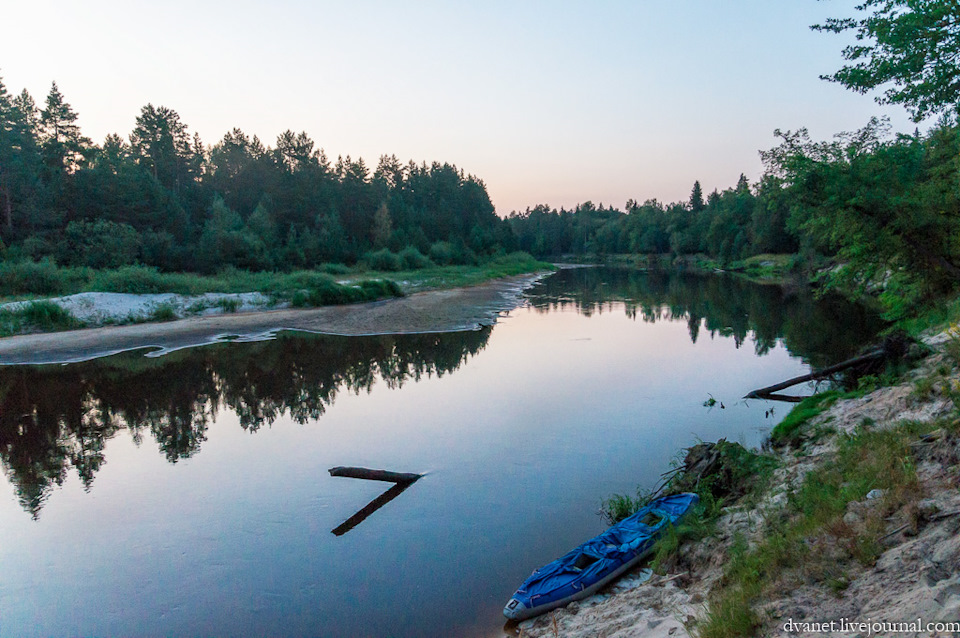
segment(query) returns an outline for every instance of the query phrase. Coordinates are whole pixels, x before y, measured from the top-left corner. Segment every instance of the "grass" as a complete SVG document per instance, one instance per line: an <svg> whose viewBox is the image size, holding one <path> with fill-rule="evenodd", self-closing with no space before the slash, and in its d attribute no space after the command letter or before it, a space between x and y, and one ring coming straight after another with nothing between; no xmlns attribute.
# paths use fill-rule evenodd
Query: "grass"
<svg viewBox="0 0 960 638"><path fill-rule="evenodd" d="M374 270L358 272L343 279L349 282L364 278L393 280L397 282L405 292L443 288L458 287L475 285L492 279L546 270L555 269L551 264L539 261L525 253L513 253L508 255L499 256L477 265L435 266L419 269L411 269L395 271L382 271Z"/></svg>
<svg viewBox="0 0 960 638"><path fill-rule="evenodd" d="M908 335L915 337L927 331L940 331L951 327L956 328L960 323L960 296L946 300L940 300L914 315L897 322L897 326L903 329Z"/></svg>
<svg viewBox="0 0 960 638"><path fill-rule="evenodd" d="M403 296L403 292L394 281L379 279L362 281L355 285L349 285L339 284L331 279L314 282L309 288L295 291L291 299L291 304L295 307L310 307L354 303L379 299L387 297L396 297Z"/></svg>
<svg viewBox="0 0 960 638"><path fill-rule="evenodd" d="M0 309L0 336L7 336L29 332L55 331L68 330L82 327L84 324L73 316L70 312L49 301L37 301L28 304L17 310Z"/></svg>
<svg viewBox="0 0 960 638"><path fill-rule="evenodd" d="M176 310L172 304L166 303L162 303L155 306L149 315L147 320L157 322L172 321L178 319L179 317Z"/></svg>
<svg viewBox="0 0 960 638"><path fill-rule="evenodd" d="M861 427L853 434L839 437L836 456L805 477L799 488L788 493L787 505L782 515L768 519L765 537L751 547L741 538L735 541L729 552L727 567L719 584L711 593L706 613L695 629L699 638L731 638L753 635L763 620L753 606L800 582L820 583L835 594L850 584L844 564L873 565L882 551L881 538L886 526L886 518L916 502L920 496L915 457L910 445L921 433L935 429L939 425L910 422L889 430L877 430ZM862 501L872 489L884 490L879 506L869 512L859 528L854 528L842 519L851 501Z"/></svg>
<svg viewBox="0 0 960 638"><path fill-rule="evenodd" d="M135 265L108 270L94 270L89 268L58 266L49 260L39 261L0 262L0 297L10 300L27 297L75 294L81 292L110 292L140 294L172 293L185 294L258 292L288 297L297 291L328 287L334 275L352 285L361 284L364 279L387 279L404 283L403 287L420 289L471 285L493 278L551 269L551 265L535 260L524 252L494 257L475 266L439 266L386 272L357 267L351 268L338 264L323 264L312 270L301 270L289 272L252 272L228 268L214 275L161 272L151 267ZM412 254L407 256L407 262L422 263Z"/></svg>
<svg viewBox="0 0 960 638"><path fill-rule="evenodd" d="M841 392L836 390L832 390L813 395L796 404L780 423L775 426L771 432L770 437L771 444L777 447L789 445L797 445L801 440L804 428L810 421L830 408L837 400L843 396Z"/></svg>
<svg viewBox="0 0 960 638"><path fill-rule="evenodd" d="M772 456L751 451L738 444L720 440L715 445L714 449L719 451L720 459L714 473L706 477L686 477L679 473L664 487L664 494L692 491L699 495L699 501L691 513L674 526L663 532L654 549L651 567L656 573L664 573L674 567L680 546L686 541L698 541L711 535L727 501L732 499L747 503L757 500L766 488L779 462ZM603 502L601 512L607 521L613 524L635 513L651 500L652 494L639 488L635 496L615 494Z"/></svg>

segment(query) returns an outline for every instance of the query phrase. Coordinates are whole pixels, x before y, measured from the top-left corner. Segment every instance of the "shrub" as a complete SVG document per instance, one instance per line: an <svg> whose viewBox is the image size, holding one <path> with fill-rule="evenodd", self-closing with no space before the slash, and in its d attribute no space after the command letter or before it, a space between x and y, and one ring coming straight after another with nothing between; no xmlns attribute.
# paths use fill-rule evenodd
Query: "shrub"
<svg viewBox="0 0 960 638"><path fill-rule="evenodd" d="M371 269L383 271L398 271L402 266L401 257L385 248L377 251L368 253L364 256L364 260Z"/></svg>
<svg viewBox="0 0 960 638"><path fill-rule="evenodd" d="M175 308L170 303L162 303L153 308L149 318L152 321L172 321L178 319L179 317Z"/></svg>
<svg viewBox="0 0 960 638"><path fill-rule="evenodd" d="M403 268L410 269L420 269L432 266L433 262L416 248L409 245L401 251L398 256L401 261Z"/></svg>
<svg viewBox="0 0 960 638"><path fill-rule="evenodd" d="M439 241L431 245L429 252L429 258L434 262L441 265L448 265L454 262L455 256L455 249L451 243L443 241Z"/></svg>
<svg viewBox="0 0 960 638"><path fill-rule="evenodd" d="M296 291L291 299L291 304L295 307L313 307L327 305L334 305L370 301L386 297L395 297L404 295L395 282L387 280L365 280L354 286L339 284L329 279L322 284L307 290Z"/></svg>
<svg viewBox="0 0 960 638"><path fill-rule="evenodd" d="M135 228L128 224L99 220L94 222L72 221L66 226L64 240L60 250L64 262L96 268L112 268L133 263L138 259L142 250L142 238Z"/></svg>
<svg viewBox="0 0 960 638"><path fill-rule="evenodd" d="M97 280L97 289L108 292L138 294L157 294L171 291L171 277L158 272L156 268L137 265L133 265L99 273Z"/></svg>
<svg viewBox="0 0 960 638"><path fill-rule="evenodd" d="M59 294L65 287L60 270L50 259L44 259L38 262L30 261L0 262L0 294L7 295L38 294Z"/></svg>

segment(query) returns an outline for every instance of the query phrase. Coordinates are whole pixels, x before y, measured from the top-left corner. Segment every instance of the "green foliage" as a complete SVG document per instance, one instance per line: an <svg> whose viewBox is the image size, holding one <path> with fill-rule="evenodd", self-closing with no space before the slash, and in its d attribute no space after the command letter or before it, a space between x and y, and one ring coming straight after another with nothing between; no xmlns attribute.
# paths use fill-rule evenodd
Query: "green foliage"
<svg viewBox="0 0 960 638"><path fill-rule="evenodd" d="M59 252L62 263L97 268L114 268L137 261L142 251L142 237L130 224L99 220L94 222L72 221L66 226L63 242Z"/></svg>
<svg viewBox="0 0 960 638"><path fill-rule="evenodd" d="M831 407L842 395L840 391L832 390L813 395L796 404L780 423L775 426L770 435L771 443L776 446L795 445L802 439L804 426Z"/></svg>
<svg viewBox="0 0 960 638"><path fill-rule="evenodd" d="M440 265L449 265L455 262L455 251L453 245L445 241L439 241L430 246L429 253L429 258L434 262Z"/></svg>
<svg viewBox="0 0 960 638"><path fill-rule="evenodd" d="M161 273L155 268L137 265L133 265L98 272L94 280L93 286L97 291L136 294L154 294L181 291L182 285L188 281L186 276L167 273Z"/></svg>
<svg viewBox="0 0 960 638"><path fill-rule="evenodd" d="M798 490L788 492L786 513L767 519L764 536L752 549L741 537L730 550L726 568L719 586L711 592L707 612L696 628L698 638L715 638L731 636L752 636L762 622L753 605L768 598L768 594L800 569L811 580L834 592L845 587L842 569L838 572L837 560L852 560L865 565L873 565L883 549L880 543L887 515L917 501L921 493L911 444L920 433L934 428L937 424L905 423L891 430L859 430L852 435L839 437L837 456L806 475ZM864 523L863 528L852 533L842 520L850 502L863 500L871 489L883 490L881 502ZM843 553L812 553L813 541L825 535L833 537L829 542Z"/></svg>
<svg viewBox="0 0 960 638"><path fill-rule="evenodd" d="M0 336L7 336L27 332L68 330L82 327L83 323L78 320L70 313L57 304L49 301L35 301L27 304L17 310L0 309Z"/></svg>
<svg viewBox="0 0 960 638"><path fill-rule="evenodd" d="M651 494L648 491L638 488L635 497L625 494L615 494L602 501L600 511L603 518L609 525L613 525L636 513L640 509L649 502Z"/></svg>
<svg viewBox="0 0 960 638"><path fill-rule="evenodd" d="M789 225L797 233L803 235L819 250L835 255L841 266L828 271L822 280L828 285L858 296L878 291L890 319L900 319L921 310L924 304L956 289L960 280L960 216L960 192L956 188L956 158L960 151L960 127L945 122L925 135L902 136L889 140L886 124L874 119L866 127L854 133L841 135L831 142L812 142L805 128L795 132L776 132L783 140L780 146L761 154L769 171L783 180L792 203Z"/></svg>
<svg viewBox="0 0 960 638"><path fill-rule="evenodd" d="M57 267L55 263L48 259L37 262L25 260L21 261L8 261L0 262L0 295L10 296L36 294L41 295L56 295L70 288L72 283L80 279L73 270L65 272Z"/></svg>
<svg viewBox="0 0 960 638"><path fill-rule="evenodd" d="M396 297L404 296L396 282L385 280L365 280L356 285L342 285L328 278L326 279L316 279L308 289L294 293L291 302L294 307L309 307L355 303L370 301L387 297Z"/></svg>
<svg viewBox="0 0 960 638"><path fill-rule="evenodd" d="M161 303L154 307L149 316L149 320L159 322L175 320L179 318L175 308L171 304L165 303Z"/></svg>
<svg viewBox="0 0 960 638"><path fill-rule="evenodd" d="M434 265L431 260L414 247L408 246L401 251L398 255L403 268L413 270L421 269L430 267Z"/></svg>
<svg viewBox="0 0 960 638"><path fill-rule="evenodd" d="M370 269L382 271L399 271L404 264L399 256L385 248L374 252L367 253L363 259L366 264Z"/></svg>
<svg viewBox="0 0 960 638"><path fill-rule="evenodd" d="M960 100L960 67L956 64L960 53L960 13L955 2L948 0L930 0L922 2L907 0L865 0L855 8L865 16L856 18L830 19L812 29L837 33L854 31L857 41L843 49L843 58L851 63L831 75L820 77L840 84L859 93L865 93L875 88L888 87L876 101L880 103L904 104L917 122L931 114L955 111Z"/></svg>
<svg viewBox="0 0 960 638"><path fill-rule="evenodd" d="M395 253L409 247L424 252L435 242L449 242L452 247L449 263L469 263L517 247L510 226L496 215L483 182L450 164L401 164L395 156L383 157L372 174L362 159L342 158L332 164L306 133L282 132L272 148L236 129L208 149L171 108L147 104L141 109L130 136L109 135L100 147L81 136L77 116L55 84L40 111L26 92L12 100L0 81L0 201L5 202L0 221L1 241L14 255L33 258L53 256L63 265L87 265L97 268L142 264L164 270L214 273L227 266L253 271L310 269L326 261L353 265L369 251L389 248ZM427 266L411 252L402 268Z"/></svg>

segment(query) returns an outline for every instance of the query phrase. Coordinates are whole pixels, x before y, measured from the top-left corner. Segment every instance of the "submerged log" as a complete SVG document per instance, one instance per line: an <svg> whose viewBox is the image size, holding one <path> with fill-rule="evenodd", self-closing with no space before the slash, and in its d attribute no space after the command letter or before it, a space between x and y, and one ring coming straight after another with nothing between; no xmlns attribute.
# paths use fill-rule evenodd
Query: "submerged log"
<svg viewBox="0 0 960 638"><path fill-rule="evenodd" d="M328 470L332 477L343 477L399 483L404 483L408 484L414 482L423 476L422 474L410 473L402 473L376 469L372 469L356 467L341 467L337 466Z"/></svg>
<svg viewBox="0 0 960 638"><path fill-rule="evenodd" d="M865 354L808 374L802 375L777 384L752 391L745 396L746 399L755 398L764 399L780 391L798 384L810 381L821 380L841 371L871 363L881 360L887 356L886 350L878 349Z"/></svg>

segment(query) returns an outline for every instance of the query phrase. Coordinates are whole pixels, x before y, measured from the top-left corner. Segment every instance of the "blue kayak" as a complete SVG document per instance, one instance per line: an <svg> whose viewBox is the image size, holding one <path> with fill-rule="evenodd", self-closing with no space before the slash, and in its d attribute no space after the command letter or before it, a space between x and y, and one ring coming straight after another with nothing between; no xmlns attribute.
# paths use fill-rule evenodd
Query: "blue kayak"
<svg viewBox="0 0 960 638"><path fill-rule="evenodd" d="M650 553L661 532L684 516L699 500L696 494L684 493L655 499L632 515L558 559L535 571L518 589L504 608L504 615L510 620L521 620L538 615L591 595L635 566Z"/></svg>

